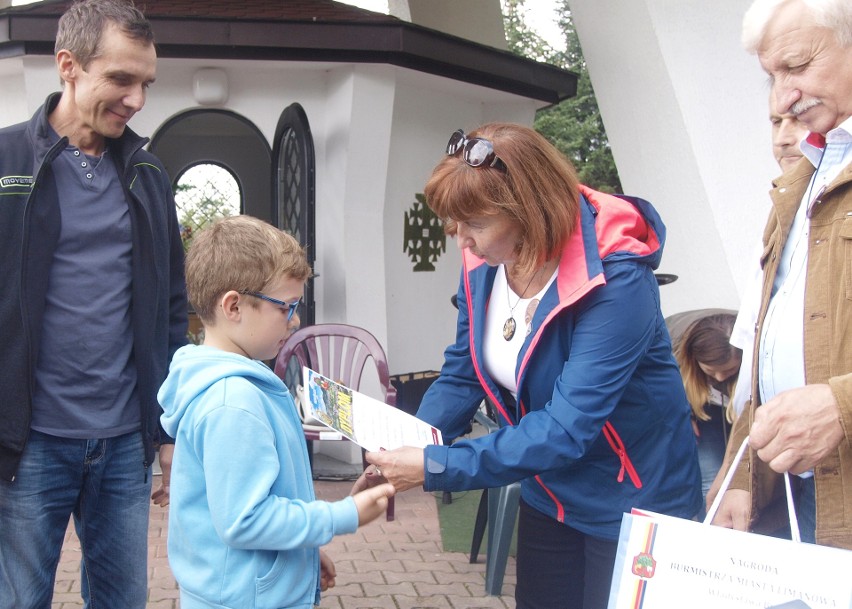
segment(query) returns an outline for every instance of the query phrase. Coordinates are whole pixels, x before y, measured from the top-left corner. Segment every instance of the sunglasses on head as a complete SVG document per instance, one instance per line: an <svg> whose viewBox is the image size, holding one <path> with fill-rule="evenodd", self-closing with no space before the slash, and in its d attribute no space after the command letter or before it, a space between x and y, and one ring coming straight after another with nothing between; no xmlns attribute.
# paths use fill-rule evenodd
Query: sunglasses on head
<svg viewBox="0 0 852 609"><path fill-rule="evenodd" d="M472 138L468 138L460 128L452 134L446 146L446 154L450 156L454 156L460 151L462 151L462 158L470 167L483 167L481 166L493 167L505 172L507 168L504 162L496 155L492 142L485 139L476 137Z"/></svg>

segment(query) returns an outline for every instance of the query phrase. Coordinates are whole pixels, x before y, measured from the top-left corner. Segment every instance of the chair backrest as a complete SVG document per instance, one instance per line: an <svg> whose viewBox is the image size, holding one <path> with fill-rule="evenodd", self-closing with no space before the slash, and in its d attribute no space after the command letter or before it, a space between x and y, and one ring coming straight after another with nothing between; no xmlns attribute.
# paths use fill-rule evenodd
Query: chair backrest
<svg viewBox="0 0 852 609"><path fill-rule="evenodd" d="M287 382L287 376L294 359L298 364L297 378L301 379L301 367L306 366L333 380L341 383L354 390L359 390L367 360L372 358L376 367L379 383L383 392L385 402L391 405L396 405L396 390L390 382L389 370L385 352L376 338L368 331L362 328L345 324L319 324L299 329L286 340L276 359L274 368L275 374Z"/></svg>

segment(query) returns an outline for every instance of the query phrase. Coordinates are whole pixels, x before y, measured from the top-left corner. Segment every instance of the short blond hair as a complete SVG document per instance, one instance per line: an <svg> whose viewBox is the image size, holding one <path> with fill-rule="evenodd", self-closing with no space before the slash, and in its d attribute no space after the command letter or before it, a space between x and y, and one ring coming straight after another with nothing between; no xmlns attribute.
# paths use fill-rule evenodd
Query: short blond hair
<svg viewBox="0 0 852 609"><path fill-rule="evenodd" d="M188 299L203 323L210 325L214 322L218 299L231 289L240 292L262 292L270 285L284 278L306 281L312 273L305 251L293 236L261 220L250 216L242 215L220 219L198 233L194 238L186 255L185 270Z"/></svg>

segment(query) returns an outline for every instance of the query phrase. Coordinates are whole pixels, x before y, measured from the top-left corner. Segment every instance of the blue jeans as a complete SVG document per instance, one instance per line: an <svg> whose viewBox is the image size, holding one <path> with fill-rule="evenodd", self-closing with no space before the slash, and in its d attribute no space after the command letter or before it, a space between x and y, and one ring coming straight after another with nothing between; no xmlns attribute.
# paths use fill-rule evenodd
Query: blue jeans
<svg viewBox="0 0 852 609"><path fill-rule="evenodd" d="M815 544L816 505L815 504L815 479L811 477L801 479L794 489L794 500L796 513L800 532L801 541L808 543Z"/></svg>
<svg viewBox="0 0 852 609"><path fill-rule="evenodd" d="M137 432L113 438L85 440L60 438L32 431L14 482L0 481L0 609L50 609L57 566L69 518L72 514L82 550L81 589L85 609L117 608L145 609L147 593L147 536L152 471L143 468L144 455L141 434Z"/></svg>
<svg viewBox="0 0 852 609"><path fill-rule="evenodd" d="M724 411L721 407L713 405L707 405L704 410L712 417L707 421L696 420L699 434L696 439L697 443L697 450L701 479L702 497L706 503L707 494L723 463L726 447L727 439L730 432L730 425L725 418ZM703 519L706 511L704 504L698 515L698 519Z"/></svg>

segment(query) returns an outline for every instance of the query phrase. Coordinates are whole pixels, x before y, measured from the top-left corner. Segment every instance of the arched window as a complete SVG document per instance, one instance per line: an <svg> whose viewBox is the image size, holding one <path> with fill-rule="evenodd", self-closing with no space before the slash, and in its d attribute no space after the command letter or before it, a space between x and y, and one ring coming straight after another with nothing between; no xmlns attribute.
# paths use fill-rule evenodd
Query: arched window
<svg viewBox="0 0 852 609"><path fill-rule="evenodd" d="M283 111L276 129L273 154L277 167L273 186L276 205L275 218L278 226L294 235L306 249L309 263L313 266L315 257L315 162L313 141L307 116L300 104L294 102ZM313 325L315 320L314 284L313 277L306 284L303 308L299 310L303 326Z"/></svg>
<svg viewBox="0 0 852 609"><path fill-rule="evenodd" d="M177 215L185 251L196 233L218 218L238 215L242 212L243 200L240 186L234 174L223 165L208 162L193 165L180 174L175 182L175 196Z"/></svg>

